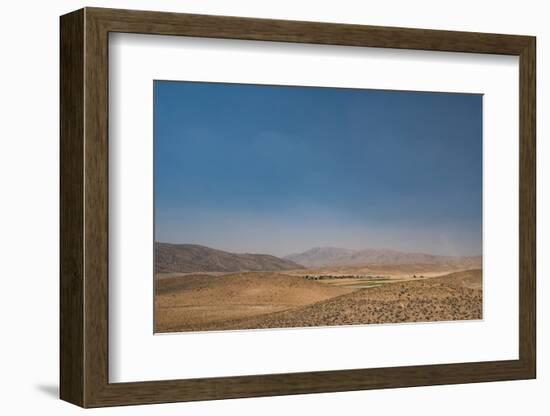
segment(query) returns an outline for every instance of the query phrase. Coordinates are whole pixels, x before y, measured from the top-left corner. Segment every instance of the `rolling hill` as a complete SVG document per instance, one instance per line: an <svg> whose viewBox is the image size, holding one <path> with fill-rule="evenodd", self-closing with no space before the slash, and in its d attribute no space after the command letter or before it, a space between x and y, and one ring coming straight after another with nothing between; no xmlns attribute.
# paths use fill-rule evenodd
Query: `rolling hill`
<svg viewBox="0 0 550 416"><path fill-rule="evenodd" d="M354 289L326 285L318 282L308 281L301 277L284 275L277 272L246 272L218 276L190 275L166 278L157 280L155 304L156 310L155 332L188 331L195 331L218 326L223 327L224 322L245 318L253 318L257 316L305 306L352 292Z"/></svg>
<svg viewBox="0 0 550 416"><path fill-rule="evenodd" d="M206 279L200 276L190 277L179 277L161 280L156 303L156 332L225 330L322 326L466 320L478 320L483 318L482 271L478 269L451 273L439 277L390 283L370 288L353 290L275 273L271 274L267 278L260 273L250 273L219 276Z"/></svg>
<svg viewBox="0 0 550 416"><path fill-rule="evenodd" d="M231 272L254 271L278 271L304 268L303 266L287 259L282 259L271 255L263 254L240 254L232 253L203 246L191 244L174 244L155 242L155 273L180 273L203 272Z"/></svg>
<svg viewBox="0 0 550 416"><path fill-rule="evenodd" d="M327 247L317 247L304 252L285 256L284 259L309 267L342 266L356 266L372 264L386 264L390 265L401 264L462 264L473 267L479 267L481 264L481 256L464 257L448 256L441 256L422 253L413 253L387 249L374 249L354 250L341 248Z"/></svg>

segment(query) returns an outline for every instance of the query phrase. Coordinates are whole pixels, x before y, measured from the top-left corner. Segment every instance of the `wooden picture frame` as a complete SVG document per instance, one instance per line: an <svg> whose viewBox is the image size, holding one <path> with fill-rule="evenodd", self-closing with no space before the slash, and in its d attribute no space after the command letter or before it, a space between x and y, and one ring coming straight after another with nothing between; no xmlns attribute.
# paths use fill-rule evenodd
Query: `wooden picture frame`
<svg viewBox="0 0 550 416"><path fill-rule="evenodd" d="M535 94L535 37L523 36L322 23L92 8L86 8L62 16L60 22L61 37L60 64L61 68L60 121L61 144L60 289L60 398L83 407L92 407L282 395L508 380L530 379L536 377L536 310L535 267L536 263ZM518 360L297 373L122 383L110 383L108 377L108 100L108 35L112 32L356 46L509 55L519 56L520 84L520 182L519 353Z"/></svg>

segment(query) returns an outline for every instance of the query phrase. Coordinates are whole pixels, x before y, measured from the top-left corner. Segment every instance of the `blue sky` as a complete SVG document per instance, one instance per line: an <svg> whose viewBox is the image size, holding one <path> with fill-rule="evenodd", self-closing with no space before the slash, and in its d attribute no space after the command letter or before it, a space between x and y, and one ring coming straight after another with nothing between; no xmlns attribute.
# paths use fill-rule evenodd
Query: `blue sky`
<svg viewBox="0 0 550 416"><path fill-rule="evenodd" d="M353 248L385 248L453 255L480 255L482 243L482 95L462 94L206 83L154 81L155 203L155 240L167 242L194 243L235 252L268 253L280 256L321 246Z"/></svg>

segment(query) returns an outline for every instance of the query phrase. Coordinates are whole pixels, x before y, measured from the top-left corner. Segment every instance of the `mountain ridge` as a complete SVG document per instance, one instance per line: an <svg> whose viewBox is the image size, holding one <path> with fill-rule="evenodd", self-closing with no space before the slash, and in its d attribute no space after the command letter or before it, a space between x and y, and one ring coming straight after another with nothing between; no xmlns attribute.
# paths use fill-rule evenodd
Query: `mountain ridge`
<svg viewBox="0 0 550 416"><path fill-rule="evenodd" d="M408 252L390 249L375 249L371 248L358 250L333 247L315 247L300 253L291 254L283 257L283 259L292 261L307 267L344 266L358 266L372 264L453 264L462 263L470 265L474 265L481 264L482 256L457 256L437 255L418 252Z"/></svg>
<svg viewBox="0 0 550 416"><path fill-rule="evenodd" d="M164 273L221 272L264 271L276 271L298 269L303 269L303 266L292 261L267 254L233 253L204 246L195 244L178 244L155 242L155 273Z"/></svg>

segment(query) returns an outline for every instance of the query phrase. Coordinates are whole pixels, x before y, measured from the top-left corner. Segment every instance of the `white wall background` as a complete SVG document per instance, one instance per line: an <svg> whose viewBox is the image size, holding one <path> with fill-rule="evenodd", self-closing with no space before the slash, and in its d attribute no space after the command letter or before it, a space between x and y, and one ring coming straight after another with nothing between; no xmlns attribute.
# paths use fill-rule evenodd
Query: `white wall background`
<svg viewBox="0 0 550 416"><path fill-rule="evenodd" d="M0 408L3 414L42 414L71 415L84 411L58 400L58 91L59 84L58 16L83 6L95 6L288 19L536 35L538 39L538 252L539 376L537 380L345 393L311 395L91 410L88 414L161 415L165 414L220 415L292 414L307 413L326 415L337 413L360 414L381 412L385 414L438 415L492 414L509 415L521 414L542 415L548 412L547 392L550 387L550 361L544 356L549 332L543 332L545 308L544 301L550 301L550 287L544 281L549 262L544 257L544 247L550 236L550 224L542 214L550 209L550 200L543 187L549 180L550 149L543 129L545 109L544 103L550 99L545 64L550 54L550 30L545 2L532 0L514 1L471 1L387 0L383 2L282 0L274 1L232 0L223 2L212 0L158 0L82 1L54 0L46 2L20 0L3 4L0 20L2 62L0 66L0 186L2 198L0 204L0 319L1 324L0 361Z"/></svg>

